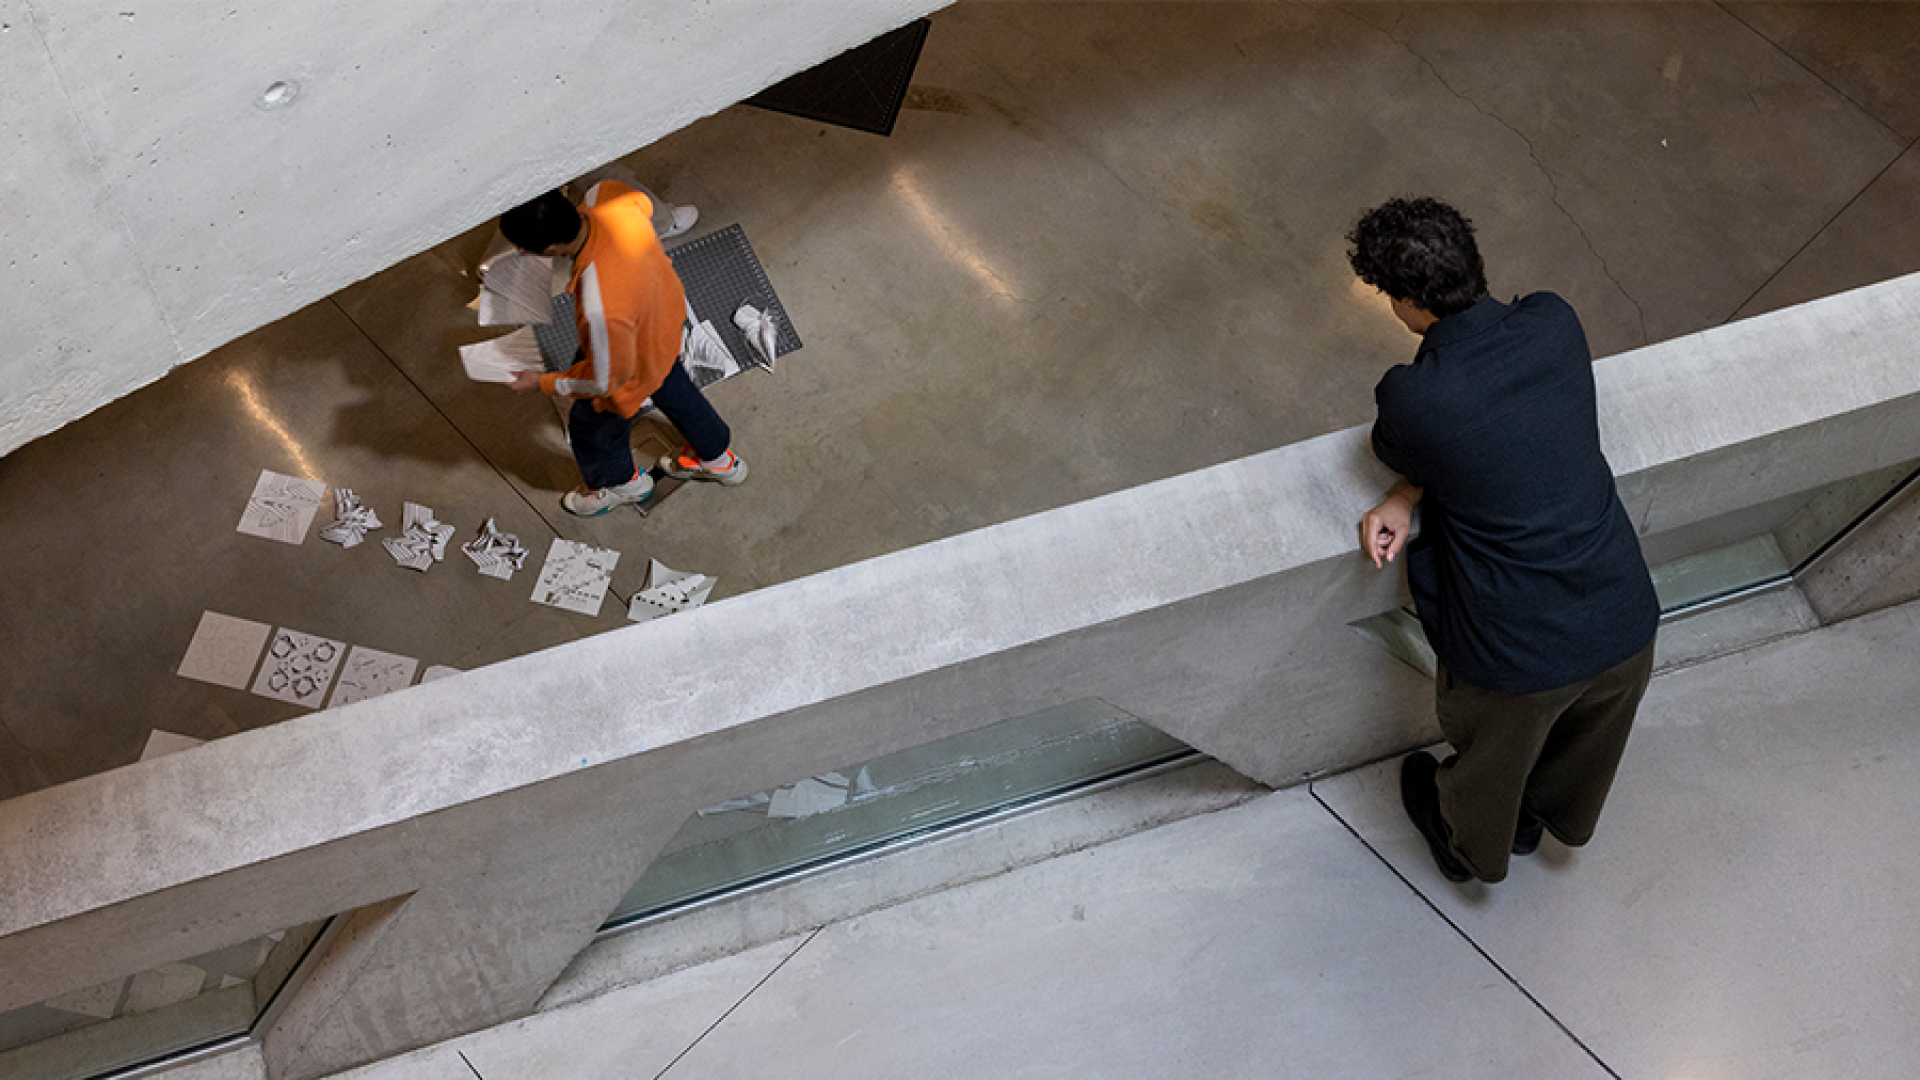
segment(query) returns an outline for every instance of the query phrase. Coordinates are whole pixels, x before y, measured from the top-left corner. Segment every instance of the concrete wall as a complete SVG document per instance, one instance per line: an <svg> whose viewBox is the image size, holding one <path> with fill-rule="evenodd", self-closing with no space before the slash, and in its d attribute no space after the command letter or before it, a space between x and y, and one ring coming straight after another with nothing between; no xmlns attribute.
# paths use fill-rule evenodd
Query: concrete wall
<svg viewBox="0 0 1920 1080"><path fill-rule="evenodd" d="M938 0L628 0L621 2L446 0L198 3L85 0L0 0L0 322L11 336L0 356L0 455L164 375L169 369L479 223L540 190L632 150L935 8Z"/></svg>
<svg viewBox="0 0 1920 1080"><path fill-rule="evenodd" d="M1832 623L1920 597L1920 483L1910 483L1800 576L1798 584L1823 622Z"/></svg>
<svg viewBox="0 0 1920 1080"><path fill-rule="evenodd" d="M1355 521L1389 481L1355 429L736 597L722 603L0 803L0 1011L328 914L356 910L355 927L266 1038L265 1059L276 1078L314 1077L526 1012L685 817L714 801L1082 697L1099 696L1269 784L1388 753L1433 737L1426 683L1345 625L1401 601L1399 571L1377 572L1357 554ZM1920 455L1920 275L1607 360L1598 366L1606 444L1636 522L1670 530ZM710 649L746 659L728 676L687 669L677 658Z"/></svg>

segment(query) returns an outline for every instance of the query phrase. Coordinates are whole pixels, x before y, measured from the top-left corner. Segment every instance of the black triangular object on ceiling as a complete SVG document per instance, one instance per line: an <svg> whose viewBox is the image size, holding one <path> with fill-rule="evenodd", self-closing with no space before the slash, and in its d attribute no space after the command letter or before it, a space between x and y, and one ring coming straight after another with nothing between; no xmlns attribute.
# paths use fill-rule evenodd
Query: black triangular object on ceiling
<svg viewBox="0 0 1920 1080"><path fill-rule="evenodd" d="M748 105L885 136L890 134L898 115L931 23L923 18L789 78L746 100Z"/></svg>

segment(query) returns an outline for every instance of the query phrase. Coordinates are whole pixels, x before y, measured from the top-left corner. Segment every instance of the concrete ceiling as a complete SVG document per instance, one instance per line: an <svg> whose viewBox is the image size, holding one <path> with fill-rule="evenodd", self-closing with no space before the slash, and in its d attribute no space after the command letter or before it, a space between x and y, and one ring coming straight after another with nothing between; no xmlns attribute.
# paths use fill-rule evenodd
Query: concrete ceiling
<svg viewBox="0 0 1920 1080"><path fill-rule="evenodd" d="M535 193L652 141L937 7L935 0L663 0L518 2L343 0L319 5L247 0L0 0L0 324L9 330L0 365L0 455L165 375L172 368L479 223Z"/></svg>

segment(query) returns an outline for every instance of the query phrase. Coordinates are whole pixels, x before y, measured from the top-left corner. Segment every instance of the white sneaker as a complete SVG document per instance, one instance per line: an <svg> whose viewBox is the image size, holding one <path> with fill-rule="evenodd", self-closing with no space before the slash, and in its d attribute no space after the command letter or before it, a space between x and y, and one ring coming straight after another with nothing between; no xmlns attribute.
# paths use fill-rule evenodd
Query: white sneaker
<svg viewBox="0 0 1920 1080"><path fill-rule="evenodd" d="M636 470L635 479L604 489L591 489L584 486L564 494L561 501L564 509L575 516L588 517L601 515L622 505L641 502L651 495L655 484L650 474Z"/></svg>
<svg viewBox="0 0 1920 1080"><path fill-rule="evenodd" d="M679 453L664 455L659 459L658 467L666 476L683 481L705 481L716 482L726 486L735 486L744 482L747 477L747 467L743 459L729 450L725 455L729 460L725 467L716 469L705 466L689 446Z"/></svg>
<svg viewBox="0 0 1920 1080"><path fill-rule="evenodd" d="M677 205L672 212L672 222L668 229L659 235L662 240L674 238L684 234L691 230L698 221L699 215L697 207L690 205Z"/></svg>

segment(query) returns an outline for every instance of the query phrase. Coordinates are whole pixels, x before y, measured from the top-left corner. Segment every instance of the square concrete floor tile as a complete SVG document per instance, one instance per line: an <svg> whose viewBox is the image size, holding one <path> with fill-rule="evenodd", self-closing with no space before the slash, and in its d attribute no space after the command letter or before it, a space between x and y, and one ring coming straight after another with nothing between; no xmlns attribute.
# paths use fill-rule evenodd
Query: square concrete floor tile
<svg viewBox="0 0 1920 1080"><path fill-rule="evenodd" d="M1295 789L827 927L667 1074L668 1080L750 1076L1014 1078L1315 1077L1600 1078L1603 1071L1394 877L1304 791Z"/></svg>
<svg viewBox="0 0 1920 1080"><path fill-rule="evenodd" d="M1920 644L1920 606L1909 605L1663 676L1653 683L1595 840L1571 852L1549 838L1533 858L1516 858L1508 880L1494 887L1444 883L1398 805L1396 761L1315 783L1315 791L1621 1077L1894 1080L1911 1076L1920 1052L1914 973L1920 966L1920 844L1912 825L1920 816L1920 732L1909 710L1887 707L1912 697L1911 659Z"/></svg>
<svg viewBox="0 0 1920 1080"><path fill-rule="evenodd" d="M494 1080L523 1077L564 1077L568 1080L625 1080L655 1077L786 960L801 943L796 939L777 942L458 1039L437 1048L463 1053L481 1076ZM364 1080L416 1080L414 1072L370 1073ZM781 1062L776 1058L750 1075L778 1076Z"/></svg>

